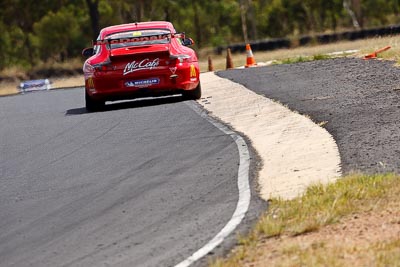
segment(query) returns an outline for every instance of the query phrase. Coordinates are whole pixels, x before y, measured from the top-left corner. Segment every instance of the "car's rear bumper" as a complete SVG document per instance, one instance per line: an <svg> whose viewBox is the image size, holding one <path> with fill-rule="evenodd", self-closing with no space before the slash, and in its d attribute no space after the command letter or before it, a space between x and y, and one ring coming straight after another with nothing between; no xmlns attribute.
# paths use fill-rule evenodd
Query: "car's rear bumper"
<svg viewBox="0 0 400 267"><path fill-rule="evenodd" d="M116 90L112 93L96 92L91 95L91 97L98 100L109 101L114 101L128 99L140 98L149 97L155 97L172 95L176 94L180 94L184 91L180 89L158 90L157 90L146 88L145 88L133 91L128 91Z"/></svg>
<svg viewBox="0 0 400 267"><path fill-rule="evenodd" d="M94 99L110 101L143 97L161 96L181 93L186 90L193 90L199 85L199 75L198 66L196 66L196 75L191 75L190 66L174 69L162 69L149 72L137 73L134 75L122 75L118 73L108 72L95 73L91 76L86 75L85 85L87 93Z"/></svg>

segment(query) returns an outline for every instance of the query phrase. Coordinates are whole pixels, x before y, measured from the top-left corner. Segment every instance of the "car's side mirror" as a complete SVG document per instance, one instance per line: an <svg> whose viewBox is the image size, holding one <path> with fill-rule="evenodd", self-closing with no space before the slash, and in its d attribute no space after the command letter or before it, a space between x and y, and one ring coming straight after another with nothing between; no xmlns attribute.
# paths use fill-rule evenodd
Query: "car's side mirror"
<svg viewBox="0 0 400 267"><path fill-rule="evenodd" d="M91 57L94 53L94 49L91 47L89 48L87 48L83 49L82 54L83 57L87 58Z"/></svg>
<svg viewBox="0 0 400 267"><path fill-rule="evenodd" d="M184 40L183 38L182 44L185 46L190 46L194 44L194 41L190 38L185 38Z"/></svg>

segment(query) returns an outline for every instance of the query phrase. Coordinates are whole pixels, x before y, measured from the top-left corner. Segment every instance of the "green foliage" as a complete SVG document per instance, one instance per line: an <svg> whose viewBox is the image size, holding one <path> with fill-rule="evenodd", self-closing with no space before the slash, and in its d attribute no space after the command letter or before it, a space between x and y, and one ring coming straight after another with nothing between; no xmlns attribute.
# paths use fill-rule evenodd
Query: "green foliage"
<svg viewBox="0 0 400 267"><path fill-rule="evenodd" d="M314 55L312 58L312 60L325 60L333 58L331 57L333 56L322 54L317 54L319 55Z"/></svg>
<svg viewBox="0 0 400 267"><path fill-rule="evenodd" d="M80 47L75 47L80 43L84 43L85 38L80 27L79 21L72 7L61 8L57 13L50 12L39 21L35 23L33 27L34 31L34 35L32 37L40 56L41 60L47 60L51 58L63 61L65 58L76 55L80 49ZM87 20L83 22L87 22Z"/></svg>
<svg viewBox="0 0 400 267"><path fill-rule="evenodd" d="M91 3L97 3L98 24L101 28L111 25L138 21L165 20L173 22L178 31L184 31L195 40L197 47L214 46L224 45L243 41L242 23L240 3L245 3L246 16L245 21L251 39L276 38L328 31L352 27L352 20L343 7L343 0L204 0L91 0ZM29 67L40 61L61 61L66 58L79 56L81 49L90 45L93 35L98 34L91 22L91 15L87 0L43 0L39 1L31 0L2 0L2 7L0 11L0 29L2 33L0 37L0 48L2 52L0 59L0 69L15 65ZM363 27L380 26L389 24L400 23L400 9L399 0L366 0L360 2L360 23Z"/></svg>
<svg viewBox="0 0 400 267"><path fill-rule="evenodd" d="M291 64L304 62L311 61L312 59L308 57L299 56L294 58L289 58L285 59L280 62L282 64Z"/></svg>
<svg viewBox="0 0 400 267"><path fill-rule="evenodd" d="M27 38L22 29L16 26L8 27L4 23L0 22L0 32L3 32L0 36L0 48L2 56L0 58L0 69L7 67L16 65L25 66L29 65L28 59L29 55L25 49L25 41Z"/></svg>
<svg viewBox="0 0 400 267"><path fill-rule="evenodd" d="M115 13L119 10L118 7L113 7L112 4L107 1L103 1L105 0L99 2L99 12L101 20L100 23L100 27L103 28L111 25L120 24L124 22L123 20L118 18L118 17Z"/></svg>

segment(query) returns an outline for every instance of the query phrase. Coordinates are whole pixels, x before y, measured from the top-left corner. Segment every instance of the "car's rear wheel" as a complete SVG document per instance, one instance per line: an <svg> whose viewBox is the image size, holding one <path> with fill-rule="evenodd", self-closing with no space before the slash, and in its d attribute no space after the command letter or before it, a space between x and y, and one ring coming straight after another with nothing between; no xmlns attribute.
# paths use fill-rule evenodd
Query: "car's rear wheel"
<svg viewBox="0 0 400 267"><path fill-rule="evenodd" d="M201 90L201 86L200 81L198 85L194 90L186 90L183 92L183 96L185 99L196 100L200 99L202 94Z"/></svg>
<svg viewBox="0 0 400 267"><path fill-rule="evenodd" d="M85 105L87 110L90 111L99 111L103 109L104 109L105 105L105 101L97 100L93 99L86 91L85 93Z"/></svg>

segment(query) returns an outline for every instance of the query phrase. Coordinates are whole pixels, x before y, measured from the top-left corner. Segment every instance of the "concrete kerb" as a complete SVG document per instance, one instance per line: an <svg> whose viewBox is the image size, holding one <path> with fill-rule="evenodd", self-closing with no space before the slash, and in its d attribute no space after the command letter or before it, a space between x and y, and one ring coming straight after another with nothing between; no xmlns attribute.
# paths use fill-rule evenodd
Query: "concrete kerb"
<svg viewBox="0 0 400 267"><path fill-rule="evenodd" d="M291 199L302 194L309 185L317 183L325 184L334 181L341 176L340 159L338 148L334 139L325 129L317 125L307 118L292 111L278 103L257 94L241 85L219 77L212 72L201 73L203 96L199 103L214 116L231 126L236 130L245 134L251 141L254 147L262 158L263 166L259 174L259 180L261 196L265 201L273 197L287 199Z"/></svg>

